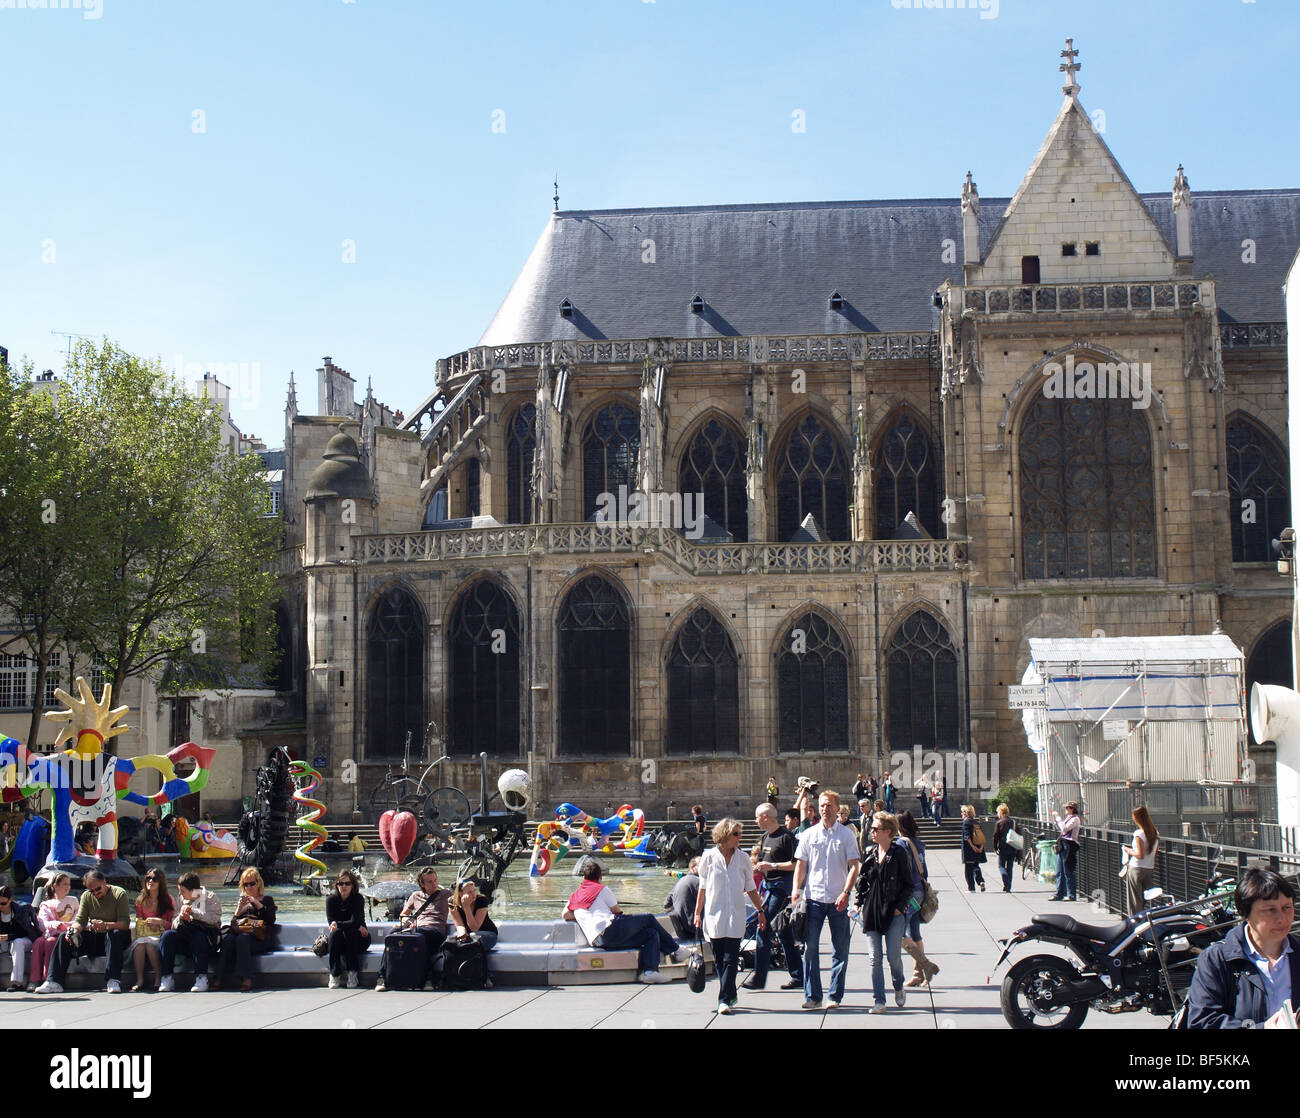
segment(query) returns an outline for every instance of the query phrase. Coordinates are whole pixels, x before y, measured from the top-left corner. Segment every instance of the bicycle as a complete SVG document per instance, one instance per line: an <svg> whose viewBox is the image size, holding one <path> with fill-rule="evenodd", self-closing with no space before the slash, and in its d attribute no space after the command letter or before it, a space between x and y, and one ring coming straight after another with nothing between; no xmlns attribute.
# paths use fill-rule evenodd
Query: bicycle
<svg viewBox="0 0 1300 1118"><path fill-rule="evenodd" d="M434 770L450 758L446 753L430 764L417 779L410 775L412 733L407 731L400 775L395 775L391 763L386 769L384 777L371 793L369 804L372 815L376 818L389 810L410 812L422 821L424 829L432 831L439 837L448 838L453 829L467 825L471 814L469 797L458 788L452 786L426 787ZM430 722L426 728L426 735L431 743L443 744L436 722Z"/></svg>
<svg viewBox="0 0 1300 1118"><path fill-rule="evenodd" d="M1025 835L1025 846L1022 852L1021 865L1022 880L1027 880L1032 877L1036 879L1040 868L1040 858L1037 843L1031 840L1031 836Z"/></svg>

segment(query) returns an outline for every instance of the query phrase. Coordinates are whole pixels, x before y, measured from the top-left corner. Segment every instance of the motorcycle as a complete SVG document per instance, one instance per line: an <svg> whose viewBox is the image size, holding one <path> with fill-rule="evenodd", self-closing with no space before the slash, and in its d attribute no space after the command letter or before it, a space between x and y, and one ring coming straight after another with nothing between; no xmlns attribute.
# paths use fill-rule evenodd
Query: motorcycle
<svg viewBox="0 0 1300 1118"><path fill-rule="evenodd" d="M1090 1007L1109 1014L1145 1010L1158 1015L1174 1016L1186 1000L1198 954L1222 938L1239 921L1229 907L1232 896L1214 892L1214 880L1205 894L1189 902L1175 903L1157 888L1145 894L1153 906L1131 917L1106 923L1090 924L1063 913L1035 914L1031 923L1001 942L1003 950L994 969L995 973L1019 945L1033 941L1064 946L1078 962L1052 954L1036 954L1015 962L1002 981L1000 997L1002 1013L1012 1029L1080 1029Z"/></svg>

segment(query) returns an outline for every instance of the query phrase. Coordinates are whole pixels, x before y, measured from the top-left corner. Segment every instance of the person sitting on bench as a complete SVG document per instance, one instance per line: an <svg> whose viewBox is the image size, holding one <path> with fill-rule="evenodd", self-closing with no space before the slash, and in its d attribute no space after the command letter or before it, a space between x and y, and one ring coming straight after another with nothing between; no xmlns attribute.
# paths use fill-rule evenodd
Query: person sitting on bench
<svg viewBox="0 0 1300 1118"><path fill-rule="evenodd" d="M675 962L680 962L678 942L649 914L629 915L623 914L612 891L601 884L602 868L593 857L583 872L584 882L571 896L563 912L563 920L577 922L589 945L604 950L636 948L640 951L640 982L650 984L671 982L671 977L661 974L659 967L661 954L667 955Z"/></svg>

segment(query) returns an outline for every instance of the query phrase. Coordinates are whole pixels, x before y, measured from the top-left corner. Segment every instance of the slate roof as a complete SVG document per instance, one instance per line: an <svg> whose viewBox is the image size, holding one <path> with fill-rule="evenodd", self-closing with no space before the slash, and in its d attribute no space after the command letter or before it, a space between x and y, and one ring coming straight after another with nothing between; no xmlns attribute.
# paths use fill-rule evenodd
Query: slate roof
<svg viewBox="0 0 1300 1118"><path fill-rule="evenodd" d="M553 214L510 291L477 345L499 345L543 340L929 331L937 321L930 298L946 278L961 283L961 264L942 262L944 240L954 241L957 261L962 255L960 203L956 198L574 211ZM1193 274L1217 278L1221 321L1284 322L1281 288L1287 267L1300 244L1300 189L1193 192ZM1170 243L1175 242L1170 192L1139 195ZM982 198L980 216L981 244L986 250L1010 199ZM1256 242L1256 264L1242 263L1242 240ZM842 313L830 310L827 300L836 290L848 301ZM642 263L644 239L653 239L655 263ZM696 293L705 298L705 313L692 314L689 303ZM558 309L566 297L575 305L573 317L564 319Z"/></svg>

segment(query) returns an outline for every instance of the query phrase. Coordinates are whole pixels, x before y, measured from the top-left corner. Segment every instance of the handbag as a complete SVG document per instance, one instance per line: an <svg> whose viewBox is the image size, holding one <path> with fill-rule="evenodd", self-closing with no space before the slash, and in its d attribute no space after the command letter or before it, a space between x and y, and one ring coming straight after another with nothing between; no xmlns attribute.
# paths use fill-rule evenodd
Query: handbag
<svg viewBox="0 0 1300 1118"><path fill-rule="evenodd" d="M329 936L323 932L318 934L314 941L311 948L314 954L319 957L323 957L327 955L329 951Z"/></svg>
<svg viewBox="0 0 1300 1118"><path fill-rule="evenodd" d="M265 920L247 917L242 917L232 925L232 930L238 934L248 934L253 936L256 941L263 942L267 937L267 926Z"/></svg>
<svg viewBox="0 0 1300 1118"><path fill-rule="evenodd" d="M1021 852L1024 850L1025 842L1024 836L1017 831L1013 824L1004 837L1004 841L1017 852Z"/></svg>
<svg viewBox="0 0 1300 1118"><path fill-rule="evenodd" d="M700 993L704 991L706 983L706 966L701 945L698 939L691 948L686 967L686 983L689 990L694 993Z"/></svg>
<svg viewBox="0 0 1300 1118"><path fill-rule="evenodd" d="M928 877L921 866L919 856L913 843L909 840L907 844L911 851L916 871L921 877L925 887L925 893L924 900L920 903L919 918L921 923L929 923L937 912L939 904L939 899L936 892L928 881Z"/></svg>

